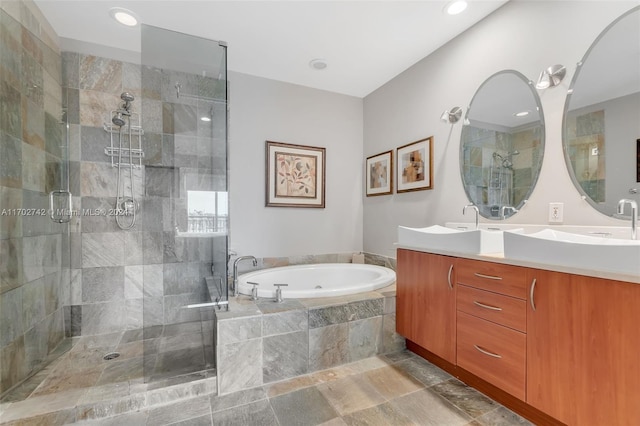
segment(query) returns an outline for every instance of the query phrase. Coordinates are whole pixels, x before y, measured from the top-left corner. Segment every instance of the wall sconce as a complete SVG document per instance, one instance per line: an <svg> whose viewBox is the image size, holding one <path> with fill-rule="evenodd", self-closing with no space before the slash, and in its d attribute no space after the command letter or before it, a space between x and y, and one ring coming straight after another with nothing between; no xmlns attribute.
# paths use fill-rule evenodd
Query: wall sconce
<svg viewBox="0 0 640 426"><path fill-rule="evenodd" d="M557 64L547 68L541 72L535 87L538 89L545 89L559 85L564 78L566 74L566 69L563 65Z"/></svg>
<svg viewBox="0 0 640 426"><path fill-rule="evenodd" d="M440 118L443 122L447 123L454 124L459 121L462 115L462 109L459 107L454 107L449 110L444 111Z"/></svg>

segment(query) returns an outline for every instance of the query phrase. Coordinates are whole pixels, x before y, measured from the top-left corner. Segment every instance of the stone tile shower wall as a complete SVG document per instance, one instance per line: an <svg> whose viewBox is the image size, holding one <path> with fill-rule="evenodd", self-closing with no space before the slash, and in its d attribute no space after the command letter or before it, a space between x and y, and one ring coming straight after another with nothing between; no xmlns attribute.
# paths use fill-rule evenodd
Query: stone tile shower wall
<svg viewBox="0 0 640 426"><path fill-rule="evenodd" d="M75 205L85 211L91 209L107 210L115 206L117 173L103 149L110 144L110 135L102 126L111 120L110 112L121 104L120 94L126 90L136 96L131 111L142 114L144 166L134 170L135 197L140 203L136 226L126 231L118 228L114 216L75 216L71 228L71 288L70 321L66 329L69 336L101 334L150 326L201 320L199 311L184 309L187 304L208 301L204 277L211 275L213 252L225 251L220 259L227 259L225 238L178 237L177 232L187 231L187 190L226 190L226 150L224 132L213 145L211 128L200 125L197 102L176 99L174 85L179 79L199 83L201 87L214 84L212 80L74 52L63 52L63 78L71 138L70 160L71 186ZM225 263L215 268L225 272ZM122 175L128 182L128 168ZM226 124L218 119L215 126Z"/></svg>
<svg viewBox="0 0 640 426"><path fill-rule="evenodd" d="M68 245L68 225L54 224L47 215L49 191L61 189L61 160L66 154L65 136L62 125L60 56L56 35L32 2L5 1L0 4L0 209L0 283L0 395L36 371L64 338L62 303L68 298L69 278L68 257L64 254Z"/></svg>

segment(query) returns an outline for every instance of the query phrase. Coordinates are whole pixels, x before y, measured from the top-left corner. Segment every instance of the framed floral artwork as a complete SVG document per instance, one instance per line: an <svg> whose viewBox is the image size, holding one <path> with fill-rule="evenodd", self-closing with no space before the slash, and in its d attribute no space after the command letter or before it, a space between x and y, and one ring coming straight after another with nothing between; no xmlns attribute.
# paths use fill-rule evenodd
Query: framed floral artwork
<svg viewBox="0 0 640 426"><path fill-rule="evenodd" d="M433 189L433 137L429 137L397 148L397 168L397 193Z"/></svg>
<svg viewBox="0 0 640 426"><path fill-rule="evenodd" d="M266 207L294 207L325 208L325 159L326 149L323 148L266 141Z"/></svg>
<svg viewBox="0 0 640 426"><path fill-rule="evenodd" d="M392 194L393 188L393 151L391 150L366 158L366 174L365 178L366 182L366 196L375 196Z"/></svg>

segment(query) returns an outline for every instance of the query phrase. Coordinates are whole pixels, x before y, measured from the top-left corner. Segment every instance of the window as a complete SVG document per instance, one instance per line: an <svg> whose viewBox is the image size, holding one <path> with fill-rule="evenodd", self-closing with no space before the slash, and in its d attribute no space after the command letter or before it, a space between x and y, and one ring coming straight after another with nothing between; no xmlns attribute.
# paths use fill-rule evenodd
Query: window
<svg viewBox="0 0 640 426"><path fill-rule="evenodd" d="M228 225L228 192L204 191L188 191L187 202L188 200L188 223L187 232L192 233L211 233L226 232Z"/></svg>

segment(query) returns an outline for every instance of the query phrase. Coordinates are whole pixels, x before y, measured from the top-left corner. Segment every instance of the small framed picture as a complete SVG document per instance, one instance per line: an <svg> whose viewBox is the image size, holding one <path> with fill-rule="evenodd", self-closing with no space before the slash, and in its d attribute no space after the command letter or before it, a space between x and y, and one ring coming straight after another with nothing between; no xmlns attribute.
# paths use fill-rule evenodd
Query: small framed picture
<svg viewBox="0 0 640 426"><path fill-rule="evenodd" d="M391 150L366 158L366 196L375 196L392 194L393 188L393 151Z"/></svg>
<svg viewBox="0 0 640 426"><path fill-rule="evenodd" d="M266 207L294 207L325 208L325 148L323 148L266 141Z"/></svg>
<svg viewBox="0 0 640 426"><path fill-rule="evenodd" d="M433 189L433 137L429 137L397 148L397 193Z"/></svg>

